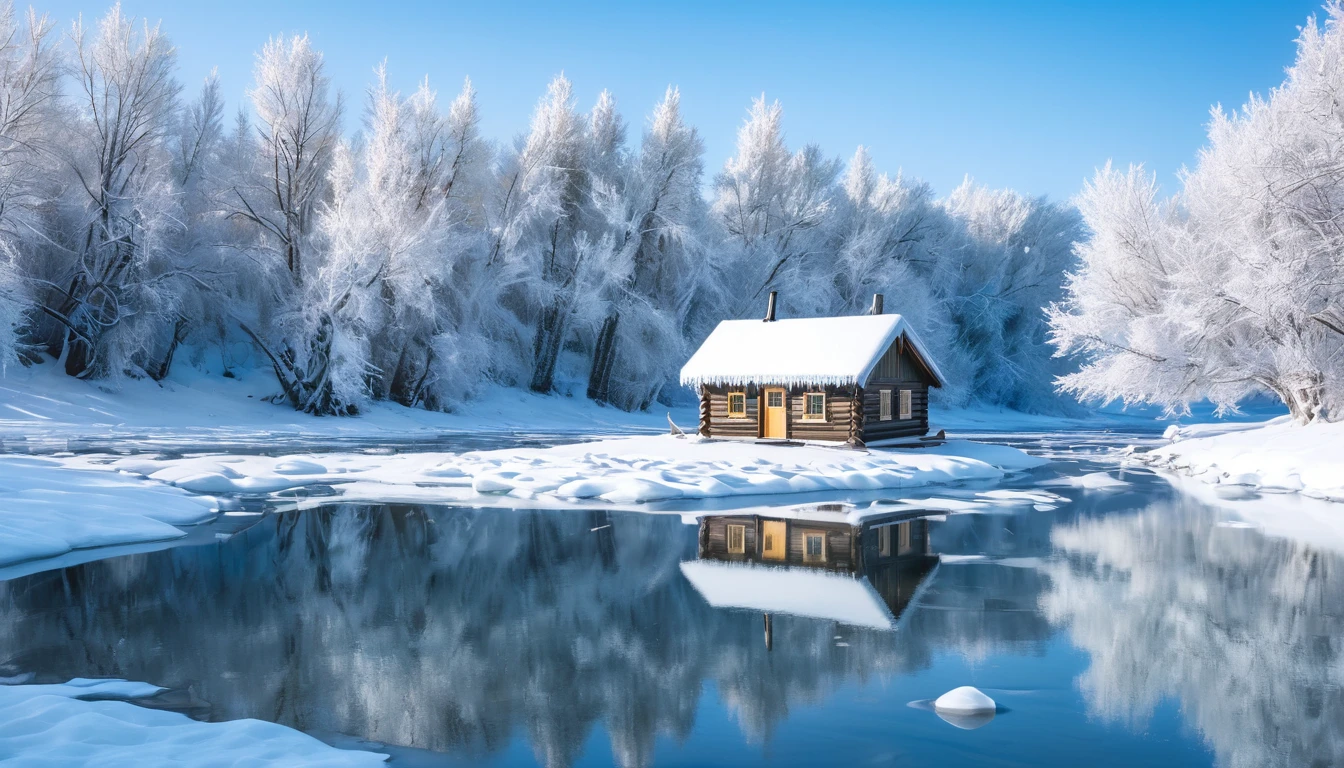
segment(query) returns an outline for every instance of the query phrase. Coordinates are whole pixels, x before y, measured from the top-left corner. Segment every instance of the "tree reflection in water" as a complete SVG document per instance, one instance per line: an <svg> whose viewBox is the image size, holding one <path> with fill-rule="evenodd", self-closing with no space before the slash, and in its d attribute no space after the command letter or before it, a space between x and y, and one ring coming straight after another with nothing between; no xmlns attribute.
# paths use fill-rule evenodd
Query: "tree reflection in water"
<svg viewBox="0 0 1344 768"><path fill-rule="evenodd" d="M41 681L113 675L188 690L201 705L193 714L217 720L257 716L312 732L340 733L472 759L500 753L523 737L543 765L574 765L597 732L605 732L617 763L649 765L658 736L689 744L704 693L717 695L748 742L767 743L789 713L814 702L845 706L857 718L863 706L836 693L840 687L935 668L950 656L1006 670L1024 657L1049 657L1039 669L1058 669L1064 695L1041 694L975 735L1042 756L1038 743L1013 742L1013 732L1048 734L1052 715L1095 715L1099 740L1118 732L1140 734L1163 700L1179 702L1184 722L1208 743L1222 766L1344 764L1344 663L1344 563L1338 553L1217 524L1228 515L1185 499L1156 481L1122 494L1073 493L1074 503L1056 510L1017 509L1008 514L952 515L930 528L933 552L993 554L990 560L945 559L895 633L784 615L773 616L773 650L766 650L760 613L712 609L680 573L679 561L696 558L696 529L669 515L451 510L410 506L342 506L269 517L229 542L121 557L0 583L0 675L35 672ZM925 736L912 721L858 722L871 733ZM1077 663L1065 644L1050 641L1062 631L1091 658ZM1082 663L1081 702L1067 685Z"/></svg>
<svg viewBox="0 0 1344 768"><path fill-rule="evenodd" d="M947 610L913 618L912 632L899 640L889 632L844 628L846 647L837 647L835 622L776 617L772 652L763 647L760 614L711 609L682 578L678 562L696 556L695 530L675 516L454 510L404 506L342 506L268 518L227 543L122 557L0 583L0 603L8 619L0 633L0 672L35 672L48 681L76 676L120 676L192 691L210 719L262 718L309 731L342 733L398 745L477 756L501 750L516 729L523 729L539 761L548 765L572 765L596 724L603 723L619 763L648 765L658 734L684 740L692 728L703 685L713 685L749 741L764 741L793 705L820 700L841 684L926 667L941 633L965 631Z"/></svg>
<svg viewBox="0 0 1344 768"><path fill-rule="evenodd" d="M1090 654L1090 665L1078 681L1091 712L1103 718L1140 729L1164 698L1179 701L1186 724L1198 730L1225 768L1344 765L1344 556L1301 541L1263 536L1256 530L1226 523L1227 514L1179 497L1132 514L1082 520L1054 528L1052 540L1065 557L1044 567L1051 583L1040 604L1049 620L1066 628L1073 643Z"/></svg>

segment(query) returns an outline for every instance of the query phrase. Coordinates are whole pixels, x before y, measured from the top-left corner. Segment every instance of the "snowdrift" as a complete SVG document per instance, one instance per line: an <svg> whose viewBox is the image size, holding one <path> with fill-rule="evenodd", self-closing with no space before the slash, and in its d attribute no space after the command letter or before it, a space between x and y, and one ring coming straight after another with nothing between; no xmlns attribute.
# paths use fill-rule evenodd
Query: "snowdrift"
<svg viewBox="0 0 1344 768"><path fill-rule="evenodd" d="M1165 435L1172 443L1136 457L1155 468L1181 472L1209 484L1243 486L1263 491L1294 492L1321 499L1344 501L1344 422L1296 425L1287 416L1258 424L1172 426Z"/></svg>

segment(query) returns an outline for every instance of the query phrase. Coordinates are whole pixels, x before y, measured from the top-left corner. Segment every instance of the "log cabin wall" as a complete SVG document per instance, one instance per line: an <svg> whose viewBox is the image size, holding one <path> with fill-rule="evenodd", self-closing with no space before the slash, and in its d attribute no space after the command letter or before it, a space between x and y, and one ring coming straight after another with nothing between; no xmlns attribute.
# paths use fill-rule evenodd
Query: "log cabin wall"
<svg viewBox="0 0 1344 768"><path fill-rule="evenodd" d="M849 387L786 387L787 435L789 439L842 442L850 439L854 397L854 389ZM701 435L720 438L759 439L763 433L760 410L760 392L771 385L740 387L705 386L701 388L702 416ZM810 393L825 394L825 419L805 419L804 414L806 400L804 395ZM728 411L728 394L735 392L744 392L746 403L745 418L730 418Z"/></svg>
<svg viewBox="0 0 1344 768"><path fill-rule="evenodd" d="M731 387L702 387L702 402L708 401L708 437L755 439L761 435L761 430L758 406L760 388L754 387L732 388ZM728 396L729 392L746 392L746 411L745 418L730 418L728 414Z"/></svg>
<svg viewBox="0 0 1344 768"><path fill-rule="evenodd" d="M863 388L863 418L862 441L867 443L896 438L925 435L928 431L928 396L930 385L934 383L932 375L911 353L901 338L883 356ZM900 419L900 390L911 390L911 419ZM891 392L891 419L884 421L880 417L883 390Z"/></svg>
<svg viewBox="0 0 1344 768"><path fill-rule="evenodd" d="M788 389L788 404L789 439L801 440L844 442L849 439L852 408L852 388L828 387L796 387ZM806 394L819 393L825 396L825 419L805 419Z"/></svg>

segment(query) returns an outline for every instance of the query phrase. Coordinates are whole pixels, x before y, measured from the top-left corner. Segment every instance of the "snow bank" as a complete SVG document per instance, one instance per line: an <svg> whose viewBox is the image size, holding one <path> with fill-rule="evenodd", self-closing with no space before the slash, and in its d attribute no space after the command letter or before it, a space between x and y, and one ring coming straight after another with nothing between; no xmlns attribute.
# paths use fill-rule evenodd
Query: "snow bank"
<svg viewBox="0 0 1344 768"><path fill-rule="evenodd" d="M121 680L76 679L61 685L0 685L0 755L7 761L28 766L258 765L360 767L382 765L387 755L333 748L305 734L277 724L250 719L216 723L201 723L178 713L147 709L124 701L87 699L125 699L149 696L164 690L155 686Z"/></svg>
<svg viewBox="0 0 1344 768"><path fill-rule="evenodd" d="M35 559L57 556L77 549L167 540L186 535L177 526L198 523L212 518L220 506L215 498L193 496L185 491L117 473L66 468L62 460L6 456L0 458L0 567Z"/></svg>
<svg viewBox="0 0 1344 768"><path fill-rule="evenodd" d="M1153 467L1182 472L1210 484L1245 486L1266 491L1296 492L1322 499L1344 502L1344 422L1299 426L1286 419L1277 419L1256 425L1197 425L1193 427L1172 427L1166 434L1173 443L1134 457Z"/></svg>
<svg viewBox="0 0 1344 768"><path fill-rule="evenodd" d="M256 495L313 485L335 485L345 498L388 501L457 502L497 498L518 506L604 502L616 504L816 492L897 489L974 480L991 480L1047 462L1011 448L956 441L932 449L863 452L815 445L783 446L662 436L608 439L540 449L513 449L452 454L422 453L381 456L358 454L320 454L280 458L260 456L208 456L168 459L127 458L99 465L82 456L68 459L73 464L135 473L194 492Z"/></svg>
<svg viewBox="0 0 1344 768"><path fill-rule="evenodd" d="M601 433L666 432L668 412L628 413L581 398L541 395L501 387L487 392L457 413L438 413L384 402L368 404L358 418L319 418L264 400L279 390L271 371L235 370L233 379L182 364L161 384L148 380L123 380L114 392L64 374L59 365L47 364L27 368L11 365L0 379L0 442L6 451L51 452L84 447L90 442L180 445L229 443L275 447L278 436L290 444L309 445L339 441L397 441L443 439L444 434L534 432ZM692 406L672 415L685 426L693 426L697 417Z"/></svg>

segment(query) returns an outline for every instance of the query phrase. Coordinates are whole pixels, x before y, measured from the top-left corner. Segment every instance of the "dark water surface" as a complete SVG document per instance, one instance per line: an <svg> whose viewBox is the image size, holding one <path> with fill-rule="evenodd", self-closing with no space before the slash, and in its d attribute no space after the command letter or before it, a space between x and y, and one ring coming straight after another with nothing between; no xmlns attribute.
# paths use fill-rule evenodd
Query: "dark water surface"
<svg viewBox="0 0 1344 768"><path fill-rule="evenodd" d="M682 573L681 562L697 559L697 528L678 516L594 511L525 512L405 506L340 505L264 518L231 538L104 560L0 582L0 675L34 674L39 682L103 676L151 682L174 689L151 703L212 721L251 717L280 722L347 746L360 739L393 746L394 762L409 765L1123 765L1344 766L1344 557L1228 523L1229 513L1195 503L1152 475L1126 473L1127 488L1107 492L1052 488L1072 501L1051 510L1025 505L929 520L929 550L943 556L889 632L803 615L774 614L768 649L759 611L712 607ZM960 730L919 705L959 685L976 685L1000 702L1000 714L978 730ZM1103 467L1067 460L1015 483L1021 487Z"/></svg>

